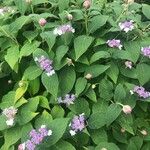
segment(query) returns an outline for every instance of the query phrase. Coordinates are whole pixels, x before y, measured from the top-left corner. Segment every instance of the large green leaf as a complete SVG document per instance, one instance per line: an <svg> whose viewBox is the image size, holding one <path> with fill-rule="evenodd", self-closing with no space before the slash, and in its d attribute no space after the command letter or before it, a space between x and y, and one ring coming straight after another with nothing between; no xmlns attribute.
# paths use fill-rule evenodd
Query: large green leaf
<svg viewBox="0 0 150 150"><path fill-rule="evenodd" d="M105 59L110 57L110 54L108 52L104 51L99 51L95 53L94 53L91 58L90 61L90 63L92 63L102 58L104 58Z"/></svg>
<svg viewBox="0 0 150 150"><path fill-rule="evenodd" d="M40 44L40 42L36 41L35 41L31 43L28 42L24 44L20 51L20 59L24 56L28 56L34 52L38 47Z"/></svg>
<svg viewBox="0 0 150 150"><path fill-rule="evenodd" d="M142 11L145 16L149 19L150 19L150 12L149 9L150 11L150 6L146 4L143 4Z"/></svg>
<svg viewBox="0 0 150 150"><path fill-rule="evenodd" d="M58 90L59 83L58 79L57 74L53 74L52 76L47 76L44 72L42 75L42 82L48 92L49 92L55 97L53 98L57 98Z"/></svg>
<svg viewBox="0 0 150 150"><path fill-rule="evenodd" d="M57 36L52 33L54 32L48 31L46 32L44 32L40 34L43 40L44 39L46 41L49 47L49 50L51 50L55 43L56 37Z"/></svg>
<svg viewBox="0 0 150 150"><path fill-rule="evenodd" d="M93 33L94 32L98 29L104 25L105 25L106 22L108 18L108 16L104 15L97 15L99 16L95 16L89 20L88 28L89 32L89 33Z"/></svg>
<svg viewBox="0 0 150 150"><path fill-rule="evenodd" d="M93 78L98 76L106 71L110 66L108 65L100 65L96 64L98 65L92 65L88 67L87 68L85 72L85 74L91 74Z"/></svg>
<svg viewBox="0 0 150 150"><path fill-rule="evenodd" d="M137 77L141 85L143 85L149 81L150 81L150 66L146 64L142 63L144 64L138 64L136 68L137 76L139 77Z"/></svg>
<svg viewBox="0 0 150 150"><path fill-rule="evenodd" d="M120 106L117 104L111 104L108 108L106 114L106 123L108 127L112 122L116 120L116 119L120 114L122 110Z"/></svg>
<svg viewBox="0 0 150 150"><path fill-rule="evenodd" d="M75 91L76 96L80 96L78 95L81 94L85 88L87 83L87 80L84 78L78 78L75 85L75 89L76 93Z"/></svg>
<svg viewBox="0 0 150 150"><path fill-rule="evenodd" d="M23 81L24 79L27 80L33 80L39 76L40 74L41 76L42 70L37 66L29 66L25 71L23 77Z"/></svg>
<svg viewBox="0 0 150 150"><path fill-rule="evenodd" d="M70 66L71 67L67 67L61 70L59 74L59 76L60 90L61 90L60 93L62 96L65 94L69 93L72 89L74 85L76 78L76 74L74 68Z"/></svg>
<svg viewBox="0 0 150 150"><path fill-rule="evenodd" d="M58 118L60 119L56 119L50 122L49 121L48 128L52 130L52 135L46 139L43 143L42 145L41 143L41 147L49 147L53 145L61 139L64 133L65 132L68 125L68 123L69 119L67 118Z"/></svg>
<svg viewBox="0 0 150 150"><path fill-rule="evenodd" d="M2 148L2 150L8 150L10 146L16 143L21 137L21 128L19 127L15 127L10 129L9 129L4 132L5 143L4 144Z"/></svg>
<svg viewBox="0 0 150 150"><path fill-rule="evenodd" d="M52 150L76 150L74 146L73 148L73 145L71 143L64 141L60 141L58 142L54 145L51 147L49 148Z"/></svg>
<svg viewBox="0 0 150 150"><path fill-rule="evenodd" d="M5 59L6 61L10 66L13 70L17 72L18 70L18 64L19 54L19 50L18 46L13 46L7 50L7 54L5 55Z"/></svg>
<svg viewBox="0 0 150 150"><path fill-rule="evenodd" d="M22 15L26 13L25 12L27 8L28 5L26 1L24 0L14 0L15 4L17 7L17 8Z"/></svg>
<svg viewBox="0 0 150 150"><path fill-rule="evenodd" d="M116 144L112 143L104 142L100 142L99 145L94 149L97 150L103 150L104 148L108 150L120 150L118 146Z"/></svg>
<svg viewBox="0 0 150 150"><path fill-rule="evenodd" d="M126 93L124 88L122 84L118 84L115 90L114 96L114 100L118 102L121 102L122 103L126 96Z"/></svg>
<svg viewBox="0 0 150 150"><path fill-rule="evenodd" d="M80 37L79 35L76 39L75 37L74 44L74 46L76 58L77 61L81 55L86 52L89 47L93 41L94 40L93 37L82 35Z"/></svg>

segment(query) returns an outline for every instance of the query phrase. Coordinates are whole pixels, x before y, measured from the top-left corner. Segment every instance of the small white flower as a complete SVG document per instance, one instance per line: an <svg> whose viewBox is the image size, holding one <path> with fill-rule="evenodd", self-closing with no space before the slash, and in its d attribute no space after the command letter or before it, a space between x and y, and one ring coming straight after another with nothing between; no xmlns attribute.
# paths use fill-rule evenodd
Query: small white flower
<svg viewBox="0 0 150 150"><path fill-rule="evenodd" d="M130 94L133 95L135 93L131 90L130 89Z"/></svg>
<svg viewBox="0 0 150 150"><path fill-rule="evenodd" d="M48 132L48 136L51 136L52 134L52 130L49 130Z"/></svg>
<svg viewBox="0 0 150 150"><path fill-rule="evenodd" d="M46 125L41 125L41 128L46 128Z"/></svg>
<svg viewBox="0 0 150 150"><path fill-rule="evenodd" d="M10 119L6 121L6 124L9 126L13 126L14 122L14 119Z"/></svg>
<svg viewBox="0 0 150 150"><path fill-rule="evenodd" d="M73 130L68 131L70 132L71 136L73 136L77 133Z"/></svg>
<svg viewBox="0 0 150 150"><path fill-rule="evenodd" d="M51 71L47 73L46 72L47 76L51 76L56 73L55 72L54 70L53 70Z"/></svg>

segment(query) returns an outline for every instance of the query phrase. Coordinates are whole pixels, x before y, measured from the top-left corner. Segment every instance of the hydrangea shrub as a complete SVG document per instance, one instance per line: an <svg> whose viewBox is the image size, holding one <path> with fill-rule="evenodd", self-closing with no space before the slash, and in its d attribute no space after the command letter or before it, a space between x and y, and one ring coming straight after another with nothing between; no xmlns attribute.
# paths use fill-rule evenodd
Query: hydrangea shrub
<svg viewBox="0 0 150 150"><path fill-rule="evenodd" d="M119 0L115 1L99 0L1 0L0 15L0 108L1 112L0 117L0 150L59 150L143 150L150 150L150 42L150 7L149 2L138 3L133 0Z"/></svg>

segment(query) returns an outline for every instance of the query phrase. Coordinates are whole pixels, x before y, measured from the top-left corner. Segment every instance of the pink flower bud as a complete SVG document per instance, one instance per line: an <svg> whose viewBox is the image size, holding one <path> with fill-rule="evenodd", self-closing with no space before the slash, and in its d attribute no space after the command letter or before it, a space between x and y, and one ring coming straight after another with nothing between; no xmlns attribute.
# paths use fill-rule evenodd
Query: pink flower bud
<svg viewBox="0 0 150 150"><path fill-rule="evenodd" d="M25 150L25 143L23 143L18 146L18 150Z"/></svg>
<svg viewBox="0 0 150 150"><path fill-rule="evenodd" d="M72 14L68 14L67 17L67 18L70 22L73 18Z"/></svg>
<svg viewBox="0 0 150 150"><path fill-rule="evenodd" d="M92 74L88 73L85 77L87 79L91 79L92 78Z"/></svg>
<svg viewBox="0 0 150 150"><path fill-rule="evenodd" d="M90 8L91 4L91 0L85 0L83 4L83 7L86 9Z"/></svg>
<svg viewBox="0 0 150 150"><path fill-rule="evenodd" d="M126 114L130 114L132 111L132 110L131 106L127 105L123 105L122 111Z"/></svg>
<svg viewBox="0 0 150 150"><path fill-rule="evenodd" d="M42 26L46 26L44 25L48 22L43 18L42 17L39 21L39 25Z"/></svg>
<svg viewBox="0 0 150 150"><path fill-rule="evenodd" d="M146 136L148 134L146 130L141 130L143 131L140 131L142 135Z"/></svg>

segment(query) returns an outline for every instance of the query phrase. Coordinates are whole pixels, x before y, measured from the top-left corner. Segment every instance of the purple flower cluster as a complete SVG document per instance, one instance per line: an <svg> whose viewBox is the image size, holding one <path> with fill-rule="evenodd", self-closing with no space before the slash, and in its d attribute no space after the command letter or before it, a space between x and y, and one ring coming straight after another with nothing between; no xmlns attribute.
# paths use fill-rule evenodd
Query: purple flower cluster
<svg viewBox="0 0 150 150"><path fill-rule="evenodd" d="M55 28L53 33L56 35L62 35L66 33L66 32L70 32L74 33L75 31L75 30L71 25L67 24L68 25L63 25L57 28Z"/></svg>
<svg viewBox="0 0 150 150"><path fill-rule="evenodd" d="M85 127L85 118L84 114L85 113L81 114L78 116L74 116L74 117L71 122L70 125L71 129L70 132L71 136L75 135L77 133L75 132L82 131Z"/></svg>
<svg viewBox="0 0 150 150"><path fill-rule="evenodd" d="M40 64L41 69L45 71L48 77L49 76L53 76L51 75L55 74L55 72L52 66L52 61L46 58L44 57L46 56L42 56L39 58L36 57L35 60L36 61Z"/></svg>
<svg viewBox="0 0 150 150"><path fill-rule="evenodd" d="M68 106L72 104L74 104L75 99L75 95L73 94L66 94L64 98L60 97L59 96L58 101L59 103L63 103L67 105Z"/></svg>
<svg viewBox="0 0 150 150"><path fill-rule="evenodd" d="M115 47L120 49L121 51L122 47L121 42L120 40L112 39L113 40L108 40L107 42L108 46L114 48Z"/></svg>
<svg viewBox="0 0 150 150"><path fill-rule="evenodd" d="M150 46L148 47L142 47L141 51L143 55L150 58Z"/></svg>
<svg viewBox="0 0 150 150"><path fill-rule="evenodd" d="M28 150L35 150L36 146L37 145L38 145L42 142L45 137L50 136L52 135L52 131L47 129L45 125L43 125L38 129L38 133L37 131L33 129L34 130L31 130L29 134L31 139L26 141L26 142L21 144L18 146L18 150L25 150L25 148Z"/></svg>
<svg viewBox="0 0 150 150"><path fill-rule="evenodd" d="M126 32L126 33L133 30L134 29L134 25L133 22L135 21L131 20L130 21L126 21L119 23L119 25L120 29Z"/></svg>
<svg viewBox="0 0 150 150"><path fill-rule="evenodd" d="M144 87L140 86L135 86L133 90L134 91L131 91L132 94L135 93L140 97L145 99L149 97L150 97L150 92L146 91Z"/></svg>

